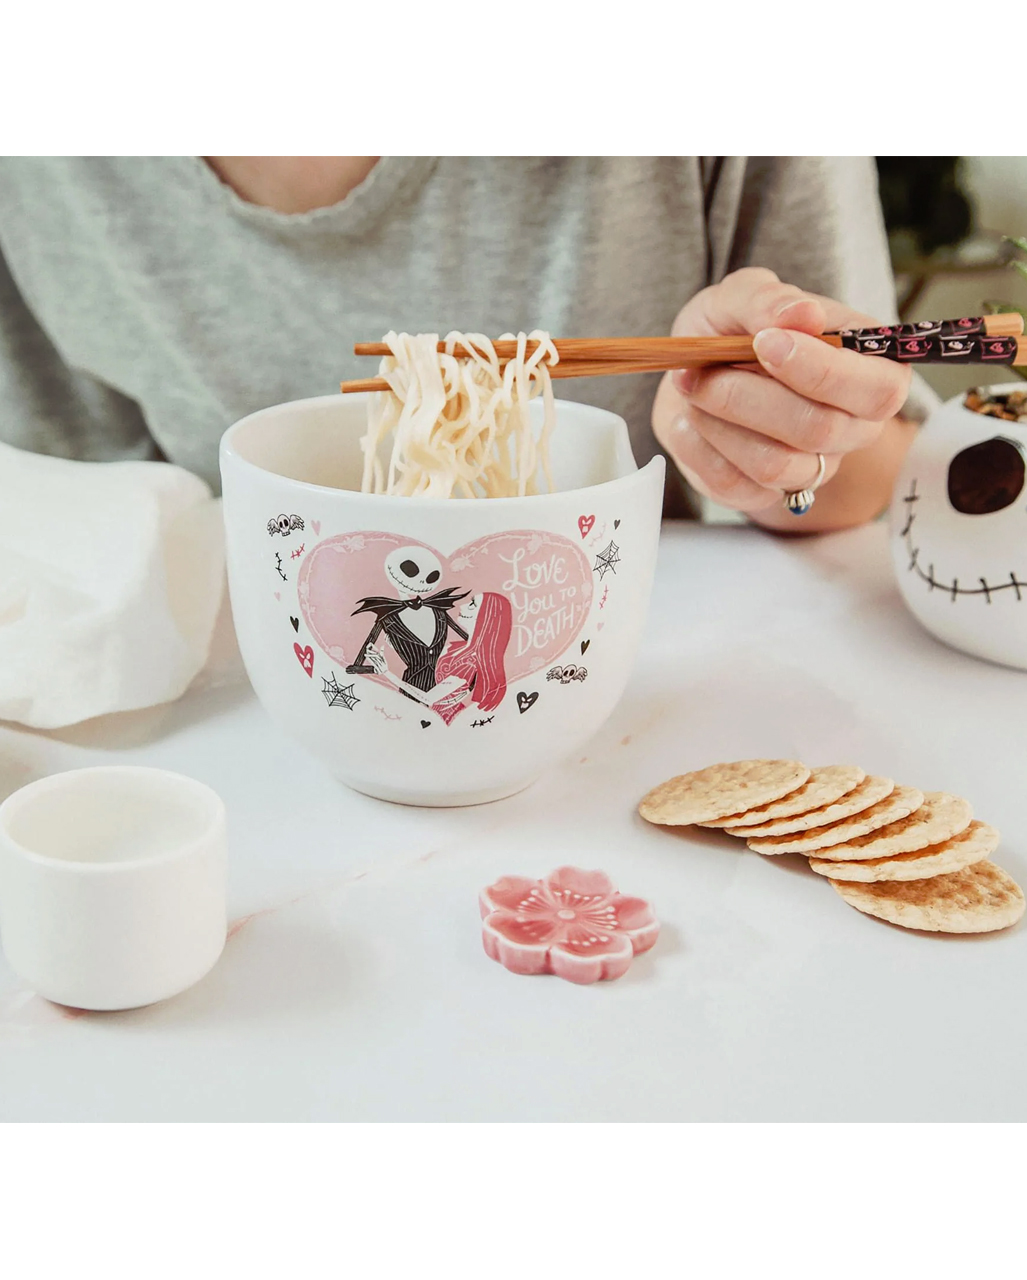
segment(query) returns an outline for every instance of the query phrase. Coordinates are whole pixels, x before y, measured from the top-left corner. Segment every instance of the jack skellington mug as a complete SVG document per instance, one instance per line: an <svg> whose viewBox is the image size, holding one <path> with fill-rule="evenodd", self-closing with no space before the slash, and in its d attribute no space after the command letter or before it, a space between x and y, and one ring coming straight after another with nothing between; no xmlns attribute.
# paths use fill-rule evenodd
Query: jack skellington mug
<svg viewBox="0 0 1027 1280"><path fill-rule="evenodd" d="M971 410L962 394L939 407L919 429L896 483L890 517L890 541L897 582L905 603L926 629L953 648L999 663L1027 670L1027 422L1009 421ZM1023 383L987 389L994 395L1023 389Z"/></svg>

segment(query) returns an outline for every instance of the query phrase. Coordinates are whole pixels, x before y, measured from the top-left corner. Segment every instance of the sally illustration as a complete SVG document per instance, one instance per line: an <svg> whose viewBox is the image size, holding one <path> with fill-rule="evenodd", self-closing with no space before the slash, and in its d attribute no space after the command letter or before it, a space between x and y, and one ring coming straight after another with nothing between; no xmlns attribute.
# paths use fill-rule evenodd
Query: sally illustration
<svg viewBox="0 0 1027 1280"><path fill-rule="evenodd" d="M483 712L494 711L505 695L507 687L505 656L512 630L512 614L510 602L505 596L492 592L473 594L463 602L458 615L459 624L467 639L455 639L438 659L436 667L436 681L429 689L420 689L389 670L383 651L368 645L364 657L377 674L386 678L403 693L437 712L447 725L471 702Z"/></svg>

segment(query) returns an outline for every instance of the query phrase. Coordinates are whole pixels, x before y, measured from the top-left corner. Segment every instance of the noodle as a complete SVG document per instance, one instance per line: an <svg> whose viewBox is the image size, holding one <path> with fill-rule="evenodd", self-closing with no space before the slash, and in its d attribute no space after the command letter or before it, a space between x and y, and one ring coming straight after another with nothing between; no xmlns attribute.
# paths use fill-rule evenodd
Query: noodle
<svg viewBox="0 0 1027 1280"><path fill-rule="evenodd" d="M383 339L393 353L382 360L380 373L392 390L373 393L369 407L368 430L361 443L364 454L362 492L442 498L526 496L537 492L536 477L540 466L548 489L552 490L548 445L556 414L549 369L560 358L547 332L516 334L517 355L502 367L489 337L452 332L444 339L444 352L438 352L438 335L389 333ZM527 405L540 394L544 403L543 425L537 440L532 430ZM379 448L391 434L392 448L386 467L379 456ZM530 356L526 354L528 341L537 343ZM467 354L458 358L454 353L459 344Z"/></svg>

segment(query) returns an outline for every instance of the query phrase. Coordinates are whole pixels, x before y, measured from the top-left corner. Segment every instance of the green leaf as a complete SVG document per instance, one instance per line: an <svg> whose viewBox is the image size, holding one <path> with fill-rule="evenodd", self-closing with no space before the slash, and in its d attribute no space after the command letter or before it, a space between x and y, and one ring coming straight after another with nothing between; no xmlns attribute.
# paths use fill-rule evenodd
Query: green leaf
<svg viewBox="0 0 1027 1280"><path fill-rule="evenodd" d="M984 314L988 315L997 314L1010 314L1014 313L1023 315L1027 323L1027 313L1021 308L1007 302L991 299L986 299L982 304Z"/></svg>

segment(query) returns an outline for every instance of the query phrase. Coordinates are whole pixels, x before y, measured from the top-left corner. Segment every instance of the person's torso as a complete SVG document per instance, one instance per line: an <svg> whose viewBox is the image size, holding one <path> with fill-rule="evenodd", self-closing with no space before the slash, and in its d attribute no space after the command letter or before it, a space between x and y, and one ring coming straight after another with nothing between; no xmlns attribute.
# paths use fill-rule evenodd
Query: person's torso
<svg viewBox="0 0 1027 1280"><path fill-rule="evenodd" d="M135 402L164 455L217 485L217 443L227 425L261 406L337 391L339 379L373 374L372 363L352 356L352 343L395 329L414 332L547 330L559 337L666 333L680 308L708 279L701 164L692 158L383 159L343 203L307 214L286 215L242 202L197 158L4 160L0 188L0 248L23 301L66 364ZM558 395L605 406L627 417L640 464L657 450L648 426L657 377L651 376L564 382Z"/></svg>

